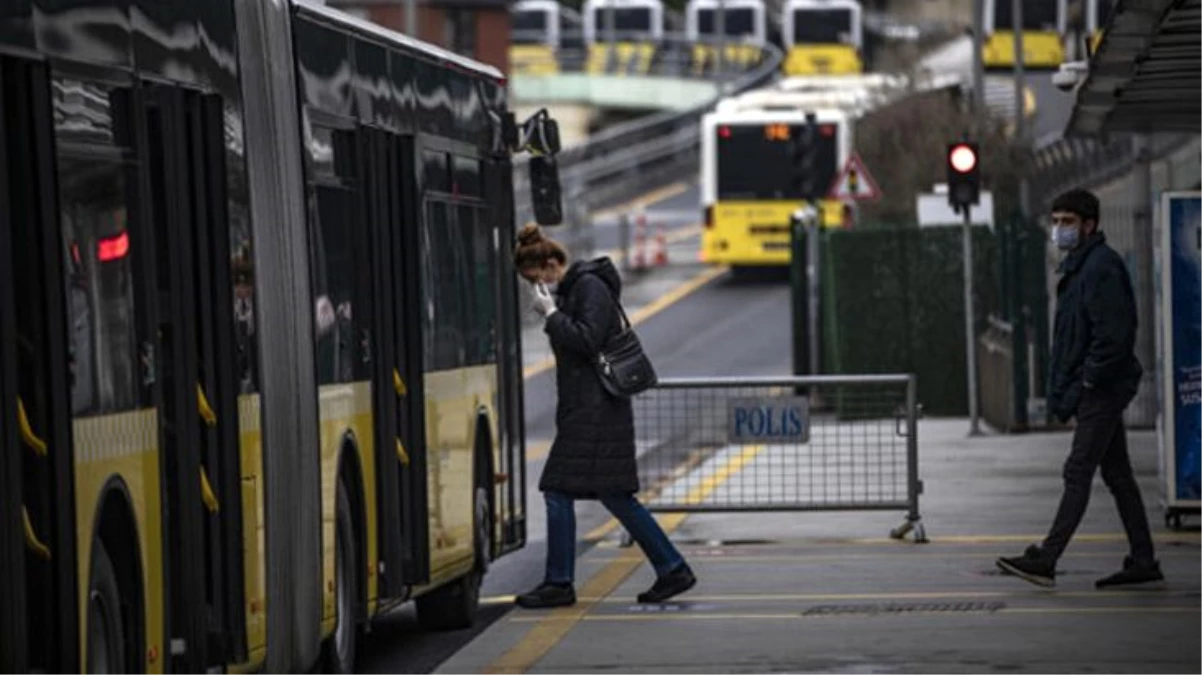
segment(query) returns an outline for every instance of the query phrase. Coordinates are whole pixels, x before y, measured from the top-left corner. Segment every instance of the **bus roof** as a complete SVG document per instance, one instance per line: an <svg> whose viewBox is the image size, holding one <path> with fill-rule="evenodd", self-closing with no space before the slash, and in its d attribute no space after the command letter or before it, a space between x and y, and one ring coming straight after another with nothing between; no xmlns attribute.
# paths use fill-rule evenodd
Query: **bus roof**
<svg viewBox="0 0 1202 675"><path fill-rule="evenodd" d="M394 46L401 46L428 56L434 59L449 62L473 73L487 77L501 83L505 83L505 76L496 68L433 45L385 28L377 24L364 20L327 6L318 0L292 0L293 5L336 25L353 30Z"/></svg>

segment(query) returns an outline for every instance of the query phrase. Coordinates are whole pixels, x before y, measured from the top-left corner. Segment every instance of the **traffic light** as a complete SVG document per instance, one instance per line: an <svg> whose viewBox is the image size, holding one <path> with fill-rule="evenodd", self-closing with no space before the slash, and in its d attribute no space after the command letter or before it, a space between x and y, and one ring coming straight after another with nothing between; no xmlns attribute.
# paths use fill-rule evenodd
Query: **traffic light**
<svg viewBox="0 0 1202 675"><path fill-rule="evenodd" d="M964 141L948 144L946 153L948 197L949 205L958 210L979 204L980 191L980 176L978 147L976 143Z"/></svg>
<svg viewBox="0 0 1202 675"><path fill-rule="evenodd" d="M817 132L816 117L814 113L806 113L805 123L793 137L791 145L791 161L794 173L793 180L796 193L803 199L809 201L819 199L822 195L818 193L816 170L816 155L815 140Z"/></svg>

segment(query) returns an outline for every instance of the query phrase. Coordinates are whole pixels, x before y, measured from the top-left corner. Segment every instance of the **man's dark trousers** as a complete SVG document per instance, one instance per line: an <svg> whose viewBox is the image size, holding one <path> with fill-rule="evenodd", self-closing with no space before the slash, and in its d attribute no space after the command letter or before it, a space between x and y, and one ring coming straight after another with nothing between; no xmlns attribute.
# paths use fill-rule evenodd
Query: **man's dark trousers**
<svg viewBox="0 0 1202 675"><path fill-rule="evenodd" d="M1131 548L1131 556L1137 564L1154 563L1153 544L1141 494L1130 463L1122 414L1129 400L1127 396L1096 389L1086 389L1083 394L1077 413L1077 425L1073 438L1071 451L1063 470L1065 486L1059 508L1050 531L1041 548L1045 554L1056 560L1060 558L1083 517L1089 501L1093 476L1100 465L1103 480L1114 496Z"/></svg>

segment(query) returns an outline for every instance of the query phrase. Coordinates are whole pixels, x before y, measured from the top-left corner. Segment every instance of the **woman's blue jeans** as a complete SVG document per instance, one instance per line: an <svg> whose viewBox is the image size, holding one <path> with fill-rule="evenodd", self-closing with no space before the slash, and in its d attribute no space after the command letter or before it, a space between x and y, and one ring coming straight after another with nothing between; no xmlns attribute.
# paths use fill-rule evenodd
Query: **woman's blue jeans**
<svg viewBox="0 0 1202 675"><path fill-rule="evenodd" d="M637 543L652 564L658 576L664 576L684 563L684 559L647 509L631 494L624 493L600 496L600 501L611 514L618 520ZM548 491L544 493L547 515L547 534L548 538L546 582L559 584L571 584L574 580L576 525L573 497L559 492Z"/></svg>

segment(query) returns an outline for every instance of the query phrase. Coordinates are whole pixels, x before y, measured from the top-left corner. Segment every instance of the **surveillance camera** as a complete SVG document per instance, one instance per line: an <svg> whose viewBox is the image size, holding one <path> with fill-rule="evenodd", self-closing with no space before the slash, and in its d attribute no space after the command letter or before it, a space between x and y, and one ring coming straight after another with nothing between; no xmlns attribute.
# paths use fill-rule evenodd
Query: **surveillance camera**
<svg viewBox="0 0 1202 675"><path fill-rule="evenodd" d="M1062 64L1057 72L1052 75L1052 82L1059 90L1066 92L1072 92L1076 87L1084 78L1088 71L1088 66L1086 61L1072 61Z"/></svg>

